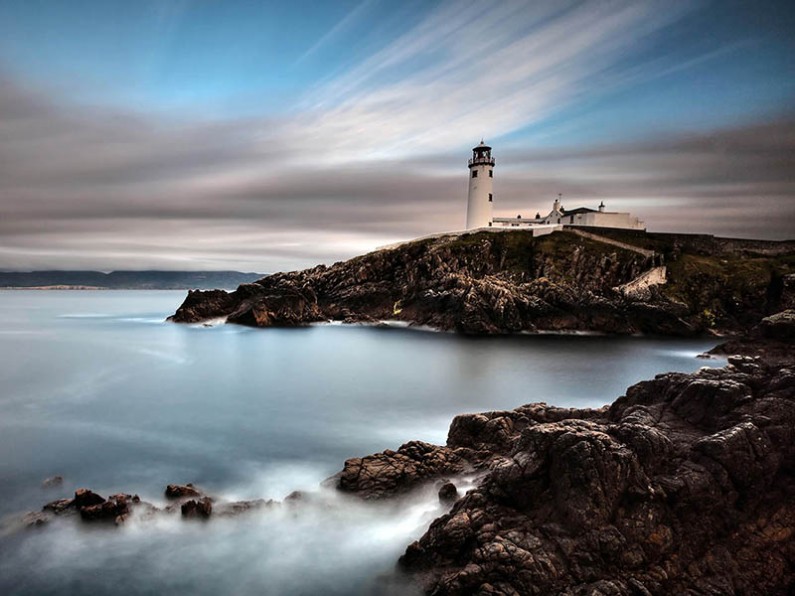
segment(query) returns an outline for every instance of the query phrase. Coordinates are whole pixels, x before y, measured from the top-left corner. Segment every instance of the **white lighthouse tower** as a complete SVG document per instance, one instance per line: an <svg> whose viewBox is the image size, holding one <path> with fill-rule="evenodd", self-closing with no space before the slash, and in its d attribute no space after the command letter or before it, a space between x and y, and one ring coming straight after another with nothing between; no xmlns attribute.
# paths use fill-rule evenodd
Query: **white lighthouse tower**
<svg viewBox="0 0 795 596"><path fill-rule="evenodd" d="M466 229L471 229L492 226L493 187L493 169L495 165L495 161L491 154L491 147L486 145L481 139L480 144L473 149L473 157L468 161L469 175L469 182L467 212Z"/></svg>

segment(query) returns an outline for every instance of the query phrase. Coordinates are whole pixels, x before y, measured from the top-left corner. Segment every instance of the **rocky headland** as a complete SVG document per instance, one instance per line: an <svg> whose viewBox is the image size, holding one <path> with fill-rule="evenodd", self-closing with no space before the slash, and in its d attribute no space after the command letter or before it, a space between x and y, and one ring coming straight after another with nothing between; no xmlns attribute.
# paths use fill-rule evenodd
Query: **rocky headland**
<svg viewBox="0 0 795 596"><path fill-rule="evenodd" d="M260 327L305 325L320 322L376 323L389 320L470 334L486 334L549 331L583 331L677 335L745 332L766 316L795 303L795 242L742 241L681 234L654 234L601 230L596 233L569 229L535 239L527 230L468 233L414 241L335 264L294 272L273 274L229 293L221 290L191 291L170 321L188 323L219 319L230 323Z"/></svg>
<svg viewBox="0 0 795 596"><path fill-rule="evenodd" d="M757 352L772 349L773 358L732 355L726 368L705 368L693 374L667 373L632 386L611 405L598 410L561 409L541 403L522 406L514 410L462 415L453 420L445 446L410 441L398 449L349 460L335 479L338 489L369 499L388 498L427 482L442 483L463 473L480 474L475 488L456 501L448 513L436 519L420 539L408 546L398 565L428 593L436 595L661 595L665 594L754 595L792 594L795 584L795 311L787 311L761 326L756 337L746 342Z"/></svg>

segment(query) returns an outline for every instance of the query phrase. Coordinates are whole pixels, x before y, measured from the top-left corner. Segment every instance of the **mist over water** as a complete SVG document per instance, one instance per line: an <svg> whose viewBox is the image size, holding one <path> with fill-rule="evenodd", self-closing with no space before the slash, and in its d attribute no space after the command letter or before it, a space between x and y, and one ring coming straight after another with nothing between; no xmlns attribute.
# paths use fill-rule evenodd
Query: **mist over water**
<svg viewBox="0 0 795 596"><path fill-rule="evenodd" d="M414 438L443 444L451 418L458 413L511 408L538 400L561 406L597 407L614 400L630 384L668 370L689 371L723 362L694 359L715 341L632 338L533 336L476 339L406 330L332 326L260 330L231 326L182 326L162 322L182 301L185 292L0 292L0 514L6 521L84 486L105 495L118 492L137 493L145 500L162 505L165 484L193 482L221 500L282 499L296 489L310 492L306 500L266 508L237 518L191 523L177 517L133 520L121 528L87 526L74 519L60 519L46 528L0 535L0 594L95 594L121 590L128 595L177 591L194 594L363 594L384 592L378 577L390 573L399 554L443 511L431 486L395 503L361 503L318 485L341 468L345 459L397 446ZM58 473L66 479L62 488L42 490L41 480ZM409 593L404 585L395 585L394 593Z"/></svg>

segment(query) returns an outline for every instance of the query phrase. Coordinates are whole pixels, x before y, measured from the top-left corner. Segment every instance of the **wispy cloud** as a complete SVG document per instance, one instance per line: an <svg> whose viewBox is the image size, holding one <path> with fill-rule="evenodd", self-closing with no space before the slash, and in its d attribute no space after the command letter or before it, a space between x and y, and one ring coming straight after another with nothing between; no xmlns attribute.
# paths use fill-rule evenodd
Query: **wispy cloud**
<svg viewBox="0 0 795 596"><path fill-rule="evenodd" d="M297 66L314 56L322 49L326 47L330 44L339 40L351 29L362 21L372 9L374 5L374 0L364 0L349 12L301 55L295 62L293 66Z"/></svg>
<svg viewBox="0 0 795 596"><path fill-rule="evenodd" d="M562 107L637 78L664 74L671 64L652 60L645 70L626 64L625 56L691 9L692 5L625 2L502 4L441 4L415 26L345 73L315 88L288 116L217 121L178 120L114 109L71 105L7 76L0 86L0 268L81 267L233 268L269 271L332 261L399 239L463 226L466 186L464 163L469 145L485 133L490 139L544 120ZM501 151L495 183L498 209L507 213L541 211L558 191L575 203L608 200L610 207L634 210L655 229L678 229L747 236L780 237L793 236L795 124L786 118L777 121L695 134L554 150ZM368 6L362 4L326 34L351 25ZM180 12L163 17L172 26ZM696 60L714 57L708 51Z"/></svg>
<svg viewBox="0 0 795 596"><path fill-rule="evenodd" d="M506 3L492 4L486 12L478 4L446 4L351 71L315 91L307 105L314 107L287 126L287 136L301 144L302 152L320 146L327 150L325 157L332 160L371 159L442 150L481 136L497 137L533 123L595 91L592 82L617 63L629 49L694 8L683 4L665 7L658 3Z"/></svg>

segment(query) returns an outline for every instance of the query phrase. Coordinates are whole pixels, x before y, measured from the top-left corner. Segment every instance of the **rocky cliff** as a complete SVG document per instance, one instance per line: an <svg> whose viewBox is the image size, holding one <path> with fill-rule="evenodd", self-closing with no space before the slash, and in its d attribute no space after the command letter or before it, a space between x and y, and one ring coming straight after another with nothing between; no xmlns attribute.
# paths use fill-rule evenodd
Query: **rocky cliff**
<svg viewBox="0 0 795 596"><path fill-rule="evenodd" d="M335 264L296 272L274 274L229 293L221 291L191 291L170 321L193 322L222 318L228 322L259 327L303 325L320 321L370 322L400 320L411 324L475 334L548 330L565 331L584 330L618 333L698 334L709 330L728 332L746 329L771 311L773 303L781 302L785 277L795 272L795 246L790 243L762 243L779 249L759 252L755 244L747 249L725 248L710 254L699 244L670 246L650 234L611 244L565 231L535 239L524 230L495 233L482 232L416 241ZM667 283L657 286L635 281L662 277ZM659 267L666 265L667 281ZM641 286L643 291L624 291Z"/></svg>
<svg viewBox="0 0 795 596"><path fill-rule="evenodd" d="M423 536L407 548L398 565L418 582L426 593L437 595L661 595L665 594L756 595L791 594L795 586L795 311L767 319L761 336L754 340L755 350L772 347L771 359L732 356L724 369L703 369L695 374L667 373L633 386L611 406L598 410L563 409L535 403L512 410L456 416L444 446L411 441L397 450L349 460L335 479L339 489L369 499L385 499L427 482L444 483L444 497L457 493L448 481L464 474L479 475L475 488L459 499L448 513L433 521Z"/></svg>

